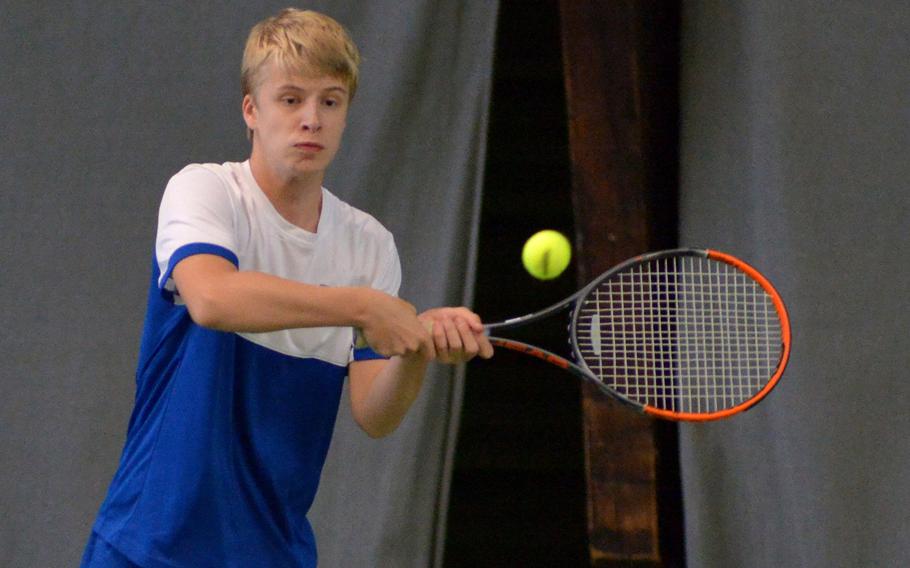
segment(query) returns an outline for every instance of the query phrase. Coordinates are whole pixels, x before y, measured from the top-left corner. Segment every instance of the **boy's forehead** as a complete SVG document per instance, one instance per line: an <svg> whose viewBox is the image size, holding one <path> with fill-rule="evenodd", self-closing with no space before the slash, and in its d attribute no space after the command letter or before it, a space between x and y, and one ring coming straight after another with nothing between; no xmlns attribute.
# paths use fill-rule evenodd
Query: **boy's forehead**
<svg viewBox="0 0 910 568"><path fill-rule="evenodd" d="M337 88L347 92L347 85L341 78L325 74L312 74L293 71L273 62L269 62L261 68L258 82L260 86L265 86L272 88L294 87L304 90L310 90L317 89L321 90Z"/></svg>

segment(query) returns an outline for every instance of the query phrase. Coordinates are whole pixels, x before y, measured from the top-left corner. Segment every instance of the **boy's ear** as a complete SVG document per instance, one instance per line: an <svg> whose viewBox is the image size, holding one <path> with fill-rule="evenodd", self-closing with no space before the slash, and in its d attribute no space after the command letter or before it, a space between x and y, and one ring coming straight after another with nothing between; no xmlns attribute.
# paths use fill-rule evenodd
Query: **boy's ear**
<svg viewBox="0 0 910 568"><path fill-rule="evenodd" d="M257 112L254 97L250 94L246 94L242 101L242 112L244 120L248 128L252 130L255 129L256 124Z"/></svg>

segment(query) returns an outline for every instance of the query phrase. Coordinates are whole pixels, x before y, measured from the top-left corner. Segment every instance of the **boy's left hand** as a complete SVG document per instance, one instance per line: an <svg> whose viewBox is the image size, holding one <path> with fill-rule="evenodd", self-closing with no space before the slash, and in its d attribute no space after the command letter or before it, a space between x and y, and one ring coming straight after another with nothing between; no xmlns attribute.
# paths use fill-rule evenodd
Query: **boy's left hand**
<svg viewBox="0 0 910 568"><path fill-rule="evenodd" d="M477 356L488 360L493 354L493 348L485 333L480 317L469 309L462 307L446 307L432 309L419 314L418 318L429 328L435 345L437 358L441 363L452 364L457 364L469 361Z"/></svg>

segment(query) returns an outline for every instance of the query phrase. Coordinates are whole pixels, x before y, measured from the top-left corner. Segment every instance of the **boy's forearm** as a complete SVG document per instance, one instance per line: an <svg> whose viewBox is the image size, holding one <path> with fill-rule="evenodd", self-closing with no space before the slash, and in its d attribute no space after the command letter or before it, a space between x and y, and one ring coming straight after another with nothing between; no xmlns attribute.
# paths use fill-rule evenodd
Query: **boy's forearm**
<svg viewBox="0 0 910 568"><path fill-rule="evenodd" d="M429 361L419 354L414 356L394 357L386 361L374 376L359 377L355 376L356 370L351 370L352 407L355 419L364 431L372 437L377 438L388 435L396 429L419 394Z"/></svg>
<svg viewBox="0 0 910 568"><path fill-rule="evenodd" d="M249 271L238 271L220 275L197 291L193 303L187 302L192 316L196 322L203 326L223 331L246 332L265 332L286 329L329 326L360 326L367 290L359 288L325 287L305 284L262 273Z"/></svg>

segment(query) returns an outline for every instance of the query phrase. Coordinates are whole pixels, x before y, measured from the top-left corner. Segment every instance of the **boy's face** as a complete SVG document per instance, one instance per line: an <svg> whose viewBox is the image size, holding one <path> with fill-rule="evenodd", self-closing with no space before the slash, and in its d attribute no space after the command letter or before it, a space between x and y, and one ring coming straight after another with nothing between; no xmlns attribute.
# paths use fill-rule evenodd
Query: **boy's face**
<svg viewBox="0 0 910 568"><path fill-rule="evenodd" d="M243 102L243 114L248 127L254 131L253 149L276 174L285 178L324 172L338 151L345 126L350 94L342 80L330 77L307 78L288 73L273 63L269 63L260 71L261 77L253 95L245 95Z"/></svg>

